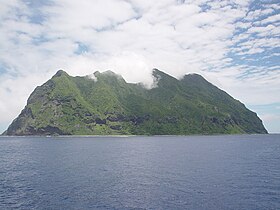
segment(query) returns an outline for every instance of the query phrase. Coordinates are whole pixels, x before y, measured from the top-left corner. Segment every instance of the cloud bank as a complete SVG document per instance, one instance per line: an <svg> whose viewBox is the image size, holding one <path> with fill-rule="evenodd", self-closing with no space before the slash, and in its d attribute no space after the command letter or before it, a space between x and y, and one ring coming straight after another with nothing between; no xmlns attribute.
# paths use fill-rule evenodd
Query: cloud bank
<svg viewBox="0 0 280 210"><path fill-rule="evenodd" d="M60 0L12 0L8 1L0 0L0 98L0 125L2 130L17 116L26 103L27 97L34 88L48 79L59 69L64 69L71 75L86 75L98 70L102 71L111 70L121 75L129 82L142 82L148 86L152 84L151 72L153 68L158 68L178 78L188 73L199 73L215 84L257 111L268 104L275 104L266 111L261 112L263 116L268 116L268 112L280 106L280 30L279 1L268 0L264 1L238 0L209 1L195 0L164 0L160 1L136 0L82 0L78 1ZM266 117L268 126L271 118ZM280 124L274 117L273 122Z"/></svg>

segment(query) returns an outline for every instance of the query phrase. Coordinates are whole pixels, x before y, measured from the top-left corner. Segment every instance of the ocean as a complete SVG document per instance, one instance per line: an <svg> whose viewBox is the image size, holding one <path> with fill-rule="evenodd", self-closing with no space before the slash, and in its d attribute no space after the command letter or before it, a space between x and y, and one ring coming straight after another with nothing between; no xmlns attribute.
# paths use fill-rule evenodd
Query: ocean
<svg viewBox="0 0 280 210"><path fill-rule="evenodd" d="M0 209L173 209L214 209L280 209L280 135L219 135L217 136L167 136L103 137L0 137Z"/></svg>

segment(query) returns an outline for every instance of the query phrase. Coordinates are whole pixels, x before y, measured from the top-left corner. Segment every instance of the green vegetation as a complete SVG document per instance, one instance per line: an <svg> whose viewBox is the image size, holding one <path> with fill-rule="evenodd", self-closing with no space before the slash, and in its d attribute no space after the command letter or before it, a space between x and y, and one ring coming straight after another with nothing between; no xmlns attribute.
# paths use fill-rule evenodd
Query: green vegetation
<svg viewBox="0 0 280 210"><path fill-rule="evenodd" d="M95 72L96 80L85 77L72 77L62 70L58 71L51 79L41 86L37 87L29 98L26 106L21 113L8 128L5 134L10 135L130 135L176 135L199 134L226 134L249 133L267 133L261 121L254 112L247 109L244 105L213 85L197 74L185 75L184 79L178 80L160 71L155 69L152 74L158 80L157 87L150 89L146 89L140 84L129 84L120 76L108 71L103 73Z"/></svg>

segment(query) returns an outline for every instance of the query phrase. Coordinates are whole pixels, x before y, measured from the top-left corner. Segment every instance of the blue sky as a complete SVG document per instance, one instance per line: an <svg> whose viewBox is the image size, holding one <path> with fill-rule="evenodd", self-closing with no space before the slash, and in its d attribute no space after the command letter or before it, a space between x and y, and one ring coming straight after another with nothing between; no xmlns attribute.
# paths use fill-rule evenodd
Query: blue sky
<svg viewBox="0 0 280 210"><path fill-rule="evenodd" d="M143 82L147 87L151 87L153 81L151 75L152 68L158 68L178 78L189 73L198 73L245 104L249 108L257 113L263 121L269 132L280 132L280 5L279 0L222 0L218 1L192 0L163 0L159 1L141 0L81 0L77 1L61 0L0 0L0 132L5 130L10 123L20 112L26 104L27 98L36 86L40 85L48 79L59 69L64 69L71 75L87 75L97 70L102 71L110 69L120 74L129 82Z"/></svg>

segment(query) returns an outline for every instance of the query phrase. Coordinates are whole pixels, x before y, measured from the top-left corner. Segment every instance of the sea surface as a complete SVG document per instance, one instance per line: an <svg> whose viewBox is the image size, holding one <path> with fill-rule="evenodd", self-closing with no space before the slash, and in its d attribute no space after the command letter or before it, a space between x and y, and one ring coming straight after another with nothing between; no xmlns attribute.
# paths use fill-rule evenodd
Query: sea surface
<svg viewBox="0 0 280 210"><path fill-rule="evenodd" d="M146 137L0 137L0 209L173 209L214 209L280 209L280 135L220 135L222 136Z"/></svg>

